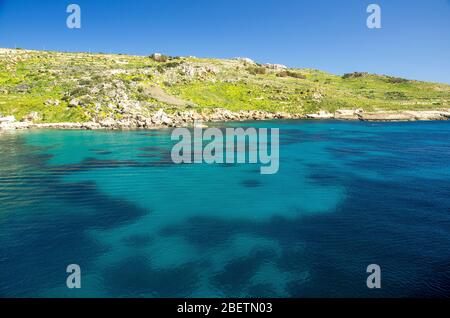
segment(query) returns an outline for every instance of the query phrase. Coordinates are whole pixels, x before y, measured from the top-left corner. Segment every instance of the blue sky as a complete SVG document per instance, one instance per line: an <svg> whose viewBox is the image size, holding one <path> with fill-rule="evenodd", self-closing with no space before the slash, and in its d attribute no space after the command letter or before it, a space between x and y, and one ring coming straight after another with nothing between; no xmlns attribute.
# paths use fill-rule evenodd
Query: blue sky
<svg viewBox="0 0 450 318"><path fill-rule="evenodd" d="M319 69L338 74L355 71L365 71L400 76L415 79L450 83L450 0L342 0L126 0L0 0L0 47L16 47L65 51L115 52L142 55L158 52L174 55L228 58L240 56L249 57L259 62L283 63L293 67L306 67ZM366 28L366 7L373 2L382 7L382 29L374 30ZM82 11L82 28L78 30L66 28L66 6L72 3L80 4Z"/></svg>

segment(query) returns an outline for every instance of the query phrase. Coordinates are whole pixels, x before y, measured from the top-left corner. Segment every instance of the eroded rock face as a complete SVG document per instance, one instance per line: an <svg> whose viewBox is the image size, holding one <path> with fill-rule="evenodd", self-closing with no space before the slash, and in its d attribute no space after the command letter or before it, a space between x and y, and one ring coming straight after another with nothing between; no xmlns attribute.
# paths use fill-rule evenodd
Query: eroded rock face
<svg viewBox="0 0 450 318"><path fill-rule="evenodd" d="M411 115L415 117L416 120L445 120L450 118L450 112L436 111L408 111L404 113L406 113Z"/></svg>
<svg viewBox="0 0 450 318"><path fill-rule="evenodd" d="M179 68L179 72L184 75L188 77L190 79L197 78L201 79L206 77L209 74L216 74L220 71L219 70L218 68L211 65L196 65L192 63L184 63L186 64L182 64Z"/></svg>
<svg viewBox="0 0 450 318"><path fill-rule="evenodd" d="M345 120L359 120L362 114L363 114L363 110L361 109L354 110L350 109L340 109L342 110L337 110L334 115L335 120L336 119Z"/></svg>
<svg viewBox="0 0 450 318"><path fill-rule="evenodd" d="M80 101L77 99L71 99L69 102L68 106L71 107L76 107L80 105Z"/></svg>
<svg viewBox="0 0 450 318"><path fill-rule="evenodd" d="M450 111L387 111L369 112L365 112L361 109L352 110L350 109L341 109L332 114L324 111L320 111L316 114L309 114L305 117L312 119L328 119L332 118L340 120L351 120L374 121L404 121L427 120L446 120L450 119Z"/></svg>
<svg viewBox="0 0 450 318"><path fill-rule="evenodd" d="M239 57L235 59L242 62L244 62L246 64L254 65L256 64L255 61L254 61L251 59L247 57Z"/></svg>
<svg viewBox="0 0 450 318"><path fill-rule="evenodd" d="M366 121L401 121L432 120L446 120L450 119L450 112L446 111L403 111L399 112L385 112L365 113L360 116L360 119Z"/></svg>
<svg viewBox="0 0 450 318"><path fill-rule="evenodd" d="M0 115L0 123L12 123L16 121L15 117L14 116L10 116L2 117Z"/></svg>
<svg viewBox="0 0 450 318"><path fill-rule="evenodd" d="M21 121L24 122L35 122L40 120L41 118L41 116L36 112L31 112L31 113L25 116Z"/></svg>
<svg viewBox="0 0 450 318"><path fill-rule="evenodd" d="M448 112L442 112L441 115L442 116L446 118L446 119L450 119L450 111L446 111Z"/></svg>
<svg viewBox="0 0 450 318"><path fill-rule="evenodd" d="M153 53L151 56L152 59L157 62L166 62L168 58L164 55L160 53Z"/></svg>
<svg viewBox="0 0 450 318"><path fill-rule="evenodd" d="M30 127L30 123L24 122L0 122L0 131L5 130L14 130L29 129Z"/></svg>
<svg viewBox="0 0 450 318"><path fill-rule="evenodd" d="M367 121L411 121L415 120L415 116L411 115L412 114L400 113L396 113L381 112L377 113L365 113L361 118L362 120Z"/></svg>
<svg viewBox="0 0 450 318"><path fill-rule="evenodd" d="M152 122L157 125L166 125L168 126L172 124L172 118L171 118L167 115L163 109L159 109L152 117Z"/></svg>
<svg viewBox="0 0 450 318"><path fill-rule="evenodd" d="M281 112L274 113L258 110L242 110L238 112L233 112L229 110L220 108L216 108L212 112L204 113L198 113L192 110L186 111L179 111L172 114L167 114L162 108L149 116L145 116L141 114L127 115L119 119L109 118L103 119L97 122L75 123L52 123L36 124L30 121L18 122L13 120L13 116L4 117L0 117L0 131L37 128L56 129L83 129L87 130L106 129L116 130L137 129L152 129L172 127L206 127L205 123L212 122L242 121L261 120L284 119L301 119L305 118L318 120L327 119L352 120L375 121L403 121L426 120L445 120L450 119L450 111L416 111L394 112L379 112L365 113L359 109L354 110L348 109L337 110L334 114L324 111L320 111L315 114L310 114L305 116L300 114L292 114Z"/></svg>
<svg viewBox="0 0 450 318"><path fill-rule="evenodd" d="M285 65L281 64L265 64L266 67L270 69L277 70L285 70L289 68Z"/></svg>
<svg viewBox="0 0 450 318"><path fill-rule="evenodd" d="M60 105L60 101L55 99L49 99L45 101L45 105L50 106L58 106Z"/></svg>
<svg viewBox="0 0 450 318"><path fill-rule="evenodd" d="M307 114L306 117L312 119L329 119L334 118L334 116L333 114L326 111L322 111L322 110L315 114Z"/></svg>
<svg viewBox="0 0 450 318"><path fill-rule="evenodd" d="M115 120L111 118L107 118L99 122L100 126L106 128L110 129L114 129L117 125Z"/></svg>

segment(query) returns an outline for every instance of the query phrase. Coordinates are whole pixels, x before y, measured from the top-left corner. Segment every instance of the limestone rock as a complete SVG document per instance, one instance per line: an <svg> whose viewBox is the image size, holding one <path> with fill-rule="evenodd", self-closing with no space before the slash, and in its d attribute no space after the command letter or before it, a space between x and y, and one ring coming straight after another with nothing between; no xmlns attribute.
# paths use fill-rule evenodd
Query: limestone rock
<svg viewBox="0 0 450 318"><path fill-rule="evenodd" d="M154 61L159 62L167 62L168 58L168 57L160 53L155 53L151 55L151 57Z"/></svg>
<svg viewBox="0 0 450 318"><path fill-rule="evenodd" d="M16 121L15 117L13 116L7 116L5 117L0 117L0 123L12 123Z"/></svg>
<svg viewBox="0 0 450 318"><path fill-rule="evenodd" d="M449 118L450 114L450 113L438 111L406 111L405 114L408 114L414 116L416 120L445 120Z"/></svg>
<svg viewBox="0 0 450 318"><path fill-rule="evenodd" d="M4 130L8 131L9 130L16 130L27 129L31 128L30 125L30 123L24 122L0 122L0 131Z"/></svg>
<svg viewBox="0 0 450 318"><path fill-rule="evenodd" d="M242 62L244 62L246 64L254 65L256 64L255 61L252 60L252 59L245 57L239 57L235 59Z"/></svg>
<svg viewBox="0 0 450 318"><path fill-rule="evenodd" d="M107 118L99 122L100 126L105 128L114 129L112 128L116 127L116 122L115 120L111 118Z"/></svg>
<svg viewBox="0 0 450 318"><path fill-rule="evenodd" d="M312 96L312 99L317 102L320 102L323 98L323 94L320 92L314 92Z"/></svg>
<svg viewBox="0 0 450 318"><path fill-rule="evenodd" d="M58 100L49 99L45 101L45 105L50 106L58 106L60 105L60 101Z"/></svg>
<svg viewBox="0 0 450 318"><path fill-rule="evenodd" d="M270 69L277 70L284 70L288 68L286 65L278 64L265 64L266 67Z"/></svg>
<svg viewBox="0 0 450 318"><path fill-rule="evenodd" d="M365 113L361 116L361 120L368 121L412 121L417 120L415 116L411 114L399 112L378 112L374 113Z"/></svg>
<svg viewBox="0 0 450 318"><path fill-rule="evenodd" d="M306 117L312 119L330 119L334 118L334 115L326 111L325 111L322 110L315 114L307 114Z"/></svg>
<svg viewBox="0 0 450 318"><path fill-rule="evenodd" d="M70 99L69 106L70 107L76 107L80 105L80 101L77 99L72 99L71 101Z"/></svg>
<svg viewBox="0 0 450 318"><path fill-rule="evenodd" d="M37 121L41 119L41 115L40 117L39 113L35 112L31 112L31 113L25 116L22 120L22 122L33 122Z"/></svg>
<svg viewBox="0 0 450 318"><path fill-rule="evenodd" d="M359 109L358 110L346 109L341 109L336 111L334 117L336 118L334 119L349 120L358 120L362 114L363 112L363 110Z"/></svg>
<svg viewBox="0 0 450 318"><path fill-rule="evenodd" d="M168 125L172 124L172 119L167 115L163 109L159 109L152 117L153 122L158 125Z"/></svg>

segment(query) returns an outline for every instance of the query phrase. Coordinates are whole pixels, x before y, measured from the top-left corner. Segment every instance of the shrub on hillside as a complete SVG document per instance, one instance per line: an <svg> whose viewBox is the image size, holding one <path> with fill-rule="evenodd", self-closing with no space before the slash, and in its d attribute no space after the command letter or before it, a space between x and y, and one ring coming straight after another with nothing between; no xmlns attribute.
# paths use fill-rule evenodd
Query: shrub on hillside
<svg viewBox="0 0 450 318"><path fill-rule="evenodd" d="M29 93L31 90L31 86L27 84L18 84L20 85L16 85L14 89L16 91L14 92L21 93Z"/></svg>
<svg viewBox="0 0 450 318"><path fill-rule="evenodd" d="M402 100L407 99L407 95L405 93L396 91L389 91L391 92L386 92L385 95L387 99L398 100Z"/></svg>
<svg viewBox="0 0 450 318"><path fill-rule="evenodd" d="M83 86L78 86L69 92L65 94L65 95L62 99L66 101L70 100L71 98L80 97L88 94L89 92L88 88Z"/></svg>
<svg viewBox="0 0 450 318"><path fill-rule="evenodd" d="M358 78L367 77L365 76L370 75L366 72L354 72L352 73L347 73L342 76L343 79Z"/></svg>
<svg viewBox="0 0 450 318"><path fill-rule="evenodd" d="M277 74L278 77L290 77L300 79L306 79L306 76L300 73L288 70L284 70L278 73Z"/></svg>
<svg viewBox="0 0 450 318"><path fill-rule="evenodd" d="M388 76L387 78L387 82L389 83L396 84L406 83L410 81L408 80L403 78L395 77Z"/></svg>
<svg viewBox="0 0 450 318"><path fill-rule="evenodd" d="M169 56L158 53L155 53L151 55L150 58L157 62L161 62L165 63L165 62L169 61L170 57Z"/></svg>
<svg viewBox="0 0 450 318"><path fill-rule="evenodd" d="M265 67L259 66L251 66L247 68L247 70L250 74L255 75L262 75L267 73L267 69Z"/></svg>
<svg viewBox="0 0 450 318"><path fill-rule="evenodd" d="M175 68L181 65L183 63L181 62L171 62L164 64L164 67L167 68Z"/></svg>

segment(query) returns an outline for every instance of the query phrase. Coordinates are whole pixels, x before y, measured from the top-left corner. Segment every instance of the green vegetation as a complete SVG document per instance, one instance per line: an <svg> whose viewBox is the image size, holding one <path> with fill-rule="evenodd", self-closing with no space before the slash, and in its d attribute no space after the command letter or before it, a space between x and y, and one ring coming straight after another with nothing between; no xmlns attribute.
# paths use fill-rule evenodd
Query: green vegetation
<svg viewBox="0 0 450 318"><path fill-rule="evenodd" d="M287 69L240 60L201 59L192 57L171 57L163 55L153 55L149 57L99 54L46 52L0 49L0 116L14 115L18 120L37 112L40 122L76 122L108 118L120 118L126 114L149 114L162 107L170 112L176 110L193 109L200 112L215 108L225 108L233 111L246 110L260 110L303 114L324 110L332 112L338 109L362 109L367 111L386 110L440 110L450 108L450 85L415 81L399 78L358 72L339 76L311 69Z"/></svg>
<svg viewBox="0 0 450 318"><path fill-rule="evenodd" d="M278 77L291 77L301 79L306 79L306 76L298 72L295 72L287 70L284 70L278 73L277 74Z"/></svg>

